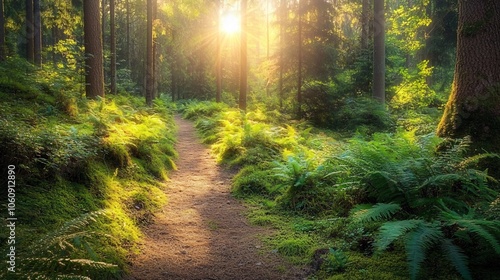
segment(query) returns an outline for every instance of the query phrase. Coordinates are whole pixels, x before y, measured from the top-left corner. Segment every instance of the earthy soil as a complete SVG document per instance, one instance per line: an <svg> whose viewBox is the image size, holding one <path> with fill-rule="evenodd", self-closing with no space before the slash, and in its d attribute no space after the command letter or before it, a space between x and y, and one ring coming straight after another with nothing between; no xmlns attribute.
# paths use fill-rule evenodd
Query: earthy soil
<svg viewBox="0 0 500 280"><path fill-rule="evenodd" d="M141 254L133 257L129 279L155 279L184 280L213 279L224 280L305 279L304 271L288 264L269 248L262 244L260 237L271 234L270 230L249 224L245 216L246 208L229 193L233 172L217 165L208 148L199 142L192 124L176 116L178 128L178 142L176 146L179 156L177 163L178 170L171 173L171 179L167 184L166 193L168 197L168 203L161 212L156 214L153 224L144 229L144 237Z"/></svg>

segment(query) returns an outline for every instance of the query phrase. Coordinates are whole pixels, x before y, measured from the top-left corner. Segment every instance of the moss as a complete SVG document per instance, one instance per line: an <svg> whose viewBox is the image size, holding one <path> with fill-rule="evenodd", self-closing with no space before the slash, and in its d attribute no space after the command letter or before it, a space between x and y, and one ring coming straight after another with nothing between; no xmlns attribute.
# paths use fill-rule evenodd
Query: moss
<svg viewBox="0 0 500 280"><path fill-rule="evenodd" d="M277 251L285 256L305 256L308 252L311 246L311 240L305 237L301 238L293 238L287 239L280 241L277 245Z"/></svg>

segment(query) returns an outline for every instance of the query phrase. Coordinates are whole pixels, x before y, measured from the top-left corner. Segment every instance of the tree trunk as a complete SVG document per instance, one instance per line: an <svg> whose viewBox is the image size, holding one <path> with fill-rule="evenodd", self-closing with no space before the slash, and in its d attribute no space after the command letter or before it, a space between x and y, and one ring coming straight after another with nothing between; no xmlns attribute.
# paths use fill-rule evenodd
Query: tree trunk
<svg viewBox="0 0 500 280"><path fill-rule="evenodd" d="M146 104L151 107L154 95L154 80L153 75L154 77L153 58L153 1L157 0L147 0L147 30L146 39L147 37L146 50L147 54L146 61L146 92L145 96L146 100Z"/></svg>
<svg viewBox="0 0 500 280"><path fill-rule="evenodd" d="M106 42L106 6L106 0L102 0L101 4L101 8L102 26L101 24L102 32L102 42Z"/></svg>
<svg viewBox="0 0 500 280"><path fill-rule="evenodd" d="M152 65L153 73L152 81L153 87L153 91L152 98L154 99L158 97L158 84L157 77L158 79L157 62L157 50L158 44L157 39L154 35L153 38L153 51L152 49L153 55L153 61L152 59L153 67ZM152 23L153 31L154 31L155 21L157 17L157 0L154 0L152 4L153 4L153 10Z"/></svg>
<svg viewBox="0 0 500 280"><path fill-rule="evenodd" d="M242 110L246 110L247 86L248 65L247 60L247 0L241 0L241 26L240 30L241 40L241 45L240 49L241 53L240 62L240 83L239 104L239 108Z"/></svg>
<svg viewBox="0 0 500 280"><path fill-rule="evenodd" d="M280 48L279 46L280 51L279 56L279 98L280 108L283 108L283 91L284 91L283 87L284 65L284 44L285 38L284 40L285 32L285 8L286 0L281 0L280 3L280 37L279 42Z"/></svg>
<svg viewBox="0 0 500 280"><path fill-rule="evenodd" d="M5 33L5 22L4 5L4 1L2 0L0 0L0 62L3 61L5 61L6 57L6 52Z"/></svg>
<svg viewBox="0 0 500 280"><path fill-rule="evenodd" d="M27 43L26 50L26 57L29 62L34 63L34 43L35 45L34 38L34 13L33 0L26 0L26 39Z"/></svg>
<svg viewBox="0 0 500 280"><path fill-rule="evenodd" d="M177 77L177 72L178 70L176 46L177 34L175 27L172 27L172 44L171 53L172 57L171 72L171 87L172 101L175 101L178 96Z"/></svg>
<svg viewBox="0 0 500 280"><path fill-rule="evenodd" d="M373 90L373 97L382 103L385 103L385 15L384 0L374 0L374 19L373 23L374 27L374 57Z"/></svg>
<svg viewBox="0 0 500 280"><path fill-rule="evenodd" d="M223 3L222 1L218 1L217 8L217 28L216 33L217 38L216 45L217 43L216 50L216 56L217 54L216 61L216 102L221 102L222 82L222 63L221 59L222 51L221 43L222 45L221 38L221 14L220 16L221 7Z"/></svg>
<svg viewBox="0 0 500 280"><path fill-rule="evenodd" d="M116 40L115 13L115 0L110 0L110 53L111 57L110 66L110 93L112 94L116 94L117 90L116 89Z"/></svg>
<svg viewBox="0 0 500 280"><path fill-rule="evenodd" d="M130 43L131 45L130 36L130 0L126 0L126 57L127 61L128 69L131 70L131 56Z"/></svg>
<svg viewBox="0 0 500 280"><path fill-rule="evenodd" d="M302 31L303 27L302 18L302 7L301 5L303 0L299 0L298 5L298 68L297 87L297 91L298 113L298 119L302 118L302 112L301 108L302 104L302 50Z"/></svg>
<svg viewBox="0 0 500 280"><path fill-rule="evenodd" d="M84 35L85 57L85 62L86 72L85 76L86 88L86 94L87 98L95 98L98 96L104 97L104 86L103 65L102 42L101 26L99 12L99 0L85 0L83 5L84 13Z"/></svg>
<svg viewBox="0 0 500 280"><path fill-rule="evenodd" d="M34 64L40 67L42 66L42 40L41 19L41 12L40 1L42 0L34 0L33 4L34 4L34 37L33 35L34 43L34 47L33 45L34 51Z"/></svg>
<svg viewBox="0 0 500 280"><path fill-rule="evenodd" d="M370 1L368 0L363 0L362 5L361 26L362 27L361 34L361 39L360 41L361 49L365 50L368 49L369 43L370 20Z"/></svg>
<svg viewBox="0 0 500 280"><path fill-rule="evenodd" d="M269 17L270 13L270 0L266 0L266 61L269 62L270 58L270 21ZM266 69L267 73L266 74L266 96L270 98L270 86L269 69Z"/></svg>
<svg viewBox="0 0 500 280"><path fill-rule="evenodd" d="M459 9L456 64L452 91L437 131L437 135L457 138L470 135L478 148L487 148L499 152L498 143L500 136L500 10L500 1L492 0L459 0Z"/></svg>

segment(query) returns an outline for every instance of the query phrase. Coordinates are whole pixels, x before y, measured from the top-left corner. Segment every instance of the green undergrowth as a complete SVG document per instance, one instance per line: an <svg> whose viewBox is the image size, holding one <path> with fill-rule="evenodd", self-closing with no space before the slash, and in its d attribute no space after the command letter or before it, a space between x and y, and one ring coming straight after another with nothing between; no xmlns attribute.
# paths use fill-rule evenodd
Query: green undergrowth
<svg viewBox="0 0 500 280"><path fill-rule="evenodd" d="M126 260L130 254L138 253L137 242L141 235L140 226L150 223L154 212L166 202L162 183L167 177L167 171L176 167L173 160L177 155L173 147L175 129L172 115L166 103L157 99L152 109L145 107L143 98L129 95L108 95L106 99L88 100L79 93L80 85L71 77L50 69L38 70L20 60L15 59L0 65L0 147L3 179L7 178L7 165L14 165L16 180L16 248L18 269L15 274L10 273L8 279L26 279L27 275L38 275L40 279L54 279L58 277L89 277L93 279L119 279L127 267ZM7 252L7 229L2 227L0 237L3 252ZM6 263L2 262L0 275L7 273ZM7 197L7 188L2 188L2 197ZM2 213L7 213L6 204L2 204Z"/></svg>
<svg viewBox="0 0 500 280"><path fill-rule="evenodd" d="M499 183L482 167L485 161L499 158L497 154L485 153L470 156L470 138L452 140L438 138L417 120L411 118L395 132L366 134L360 131L350 138L343 138L332 132L317 129L302 122L292 121L276 112L264 112L258 109L244 113L220 104L205 102L193 102L180 106L186 118L193 120L205 143L211 144L213 153L221 163L240 168L233 181L232 194L245 200L250 209L248 217L253 224L273 228L275 233L265 240L272 251L282 255L293 263L309 266L309 279L493 279L499 272L494 264L500 260Z"/></svg>

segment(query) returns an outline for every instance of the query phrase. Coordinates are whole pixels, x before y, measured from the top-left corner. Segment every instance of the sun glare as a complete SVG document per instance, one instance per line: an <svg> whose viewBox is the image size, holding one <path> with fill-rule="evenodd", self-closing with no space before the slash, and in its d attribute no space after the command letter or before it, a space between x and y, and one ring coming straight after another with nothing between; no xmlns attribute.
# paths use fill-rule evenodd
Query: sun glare
<svg viewBox="0 0 500 280"><path fill-rule="evenodd" d="M240 20L239 16L233 13L228 13L223 15L222 15L221 19L220 26L221 31L230 34L236 33L240 31Z"/></svg>

